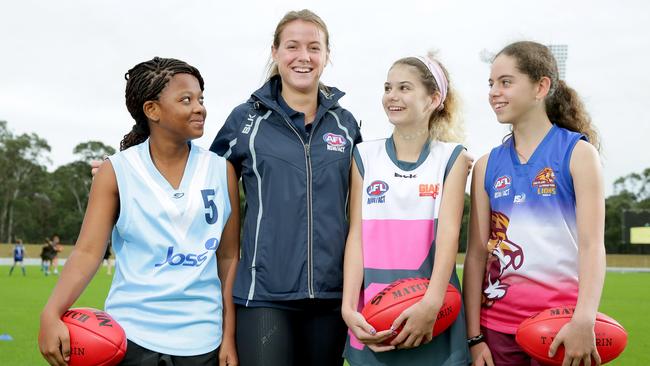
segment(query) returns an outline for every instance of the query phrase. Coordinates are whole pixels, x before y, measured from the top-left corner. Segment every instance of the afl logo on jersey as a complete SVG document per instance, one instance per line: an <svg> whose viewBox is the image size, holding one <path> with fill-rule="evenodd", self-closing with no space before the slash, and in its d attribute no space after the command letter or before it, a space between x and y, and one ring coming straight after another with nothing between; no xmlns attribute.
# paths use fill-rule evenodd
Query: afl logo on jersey
<svg viewBox="0 0 650 366"><path fill-rule="evenodd" d="M494 189L497 190L502 190L510 186L512 181L511 177L507 175L505 175L498 178L497 179L494 184Z"/></svg>
<svg viewBox="0 0 650 366"><path fill-rule="evenodd" d="M494 190L495 190L494 195L494 199L498 198L508 196L510 195L510 191L509 187L511 186L512 180L510 176L504 175L497 178L493 186Z"/></svg>
<svg viewBox="0 0 650 366"><path fill-rule="evenodd" d="M385 182L380 180L376 180L371 182L369 186L365 189L369 197L366 204L381 203L385 203L385 195L389 188L388 184Z"/></svg>
<svg viewBox="0 0 650 366"><path fill-rule="evenodd" d="M323 135L323 139L327 145L327 150L332 151L344 152L347 144L346 140L343 136L332 133L327 133Z"/></svg>

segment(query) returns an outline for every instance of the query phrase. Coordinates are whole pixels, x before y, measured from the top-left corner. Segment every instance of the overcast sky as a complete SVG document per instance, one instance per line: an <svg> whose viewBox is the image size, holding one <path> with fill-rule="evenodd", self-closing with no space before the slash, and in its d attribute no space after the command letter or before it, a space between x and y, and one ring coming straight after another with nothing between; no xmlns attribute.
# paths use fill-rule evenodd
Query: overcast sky
<svg viewBox="0 0 650 366"><path fill-rule="evenodd" d="M440 58L451 73L451 82L463 98L467 137L465 144L473 155L480 157L501 141L508 129L497 122L487 102L489 66L478 58L482 49L497 51L510 42L527 39L549 44L568 44L567 82L581 94L604 141L602 154L607 195L612 192L612 182L618 177L650 167L650 118L647 110L650 99L650 1L569 1L565 0L419 1L348 0L310 1L158 1L151 0L111 1L4 1L0 9L0 120L6 120L15 133L34 132L47 140L52 148L50 169L75 160L71 149L80 142L97 139L116 148L133 123L124 105L124 73L135 64L155 56L179 58L199 68L206 82L205 101L208 112L205 134L197 143L207 148L231 110L262 84L275 26L286 11L308 8L320 15L328 25L331 37L331 64L326 67L322 81L348 93L340 102L362 122L362 133L366 139L388 136L392 129L381 108L381 96L388 67L398 58L438 49Z"/></svg>

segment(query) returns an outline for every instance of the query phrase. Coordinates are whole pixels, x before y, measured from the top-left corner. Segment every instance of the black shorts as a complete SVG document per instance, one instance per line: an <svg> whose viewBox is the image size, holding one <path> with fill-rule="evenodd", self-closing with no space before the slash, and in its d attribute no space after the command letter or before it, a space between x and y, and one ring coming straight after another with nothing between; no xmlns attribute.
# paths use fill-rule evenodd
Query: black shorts
<svg viewBox="0 0 650 366"><path fill-rule="evenodd" d="M164 354L149 350L136 344L129 340L127 345L127 349L125 357L119 365L122 366L213 366L218 365L218 348L205 354L193 356L176 356Z"/></svg>
<svg viewBox="0 0 650 366"><path fill-rule="evenodd" d="M237 306L237 325L236 339L239 362L241 366L338 366L343 364L342 354L346 339L347 328L341 317L340 310L341 300L300 300L275 303L288 306L274 307L251 307Z"/></svg>

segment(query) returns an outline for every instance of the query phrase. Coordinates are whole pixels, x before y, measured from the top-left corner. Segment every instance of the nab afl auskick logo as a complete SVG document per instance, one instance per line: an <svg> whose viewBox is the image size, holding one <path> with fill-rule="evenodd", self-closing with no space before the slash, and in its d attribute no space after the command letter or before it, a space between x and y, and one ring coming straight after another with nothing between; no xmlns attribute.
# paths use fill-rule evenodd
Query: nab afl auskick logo
<svg viewBox="0 0 650 366"><path fill-rule="evenodd" d="M347 144L347 142L343 136L332 133L327 133L323 135L323 139L327 144L327 150L332 151L345 152L345 147Z"/></svg>
<svg viewBox="0 0 650 366"><path fill-rule="evenodd" d="M369 186L365 189L368 195L367 204L381 203L385 203L385 195L389 188L388 184L386 182L379 180L375 180L369 184Z"/></svg>
<svg viewBox="0 0 650 366"><path fill-rule="evenodd" d="M510 195L510 191L509 187L510 187L512 182L512 178L508 175L504 175L497 178L493 186L494 190L495 190L494 194L494 198L498 198L508 196Z"/></svg>
<svg viewBox="0 0 650 366"><path fill-rule="evenodd" d="M506 175L500 177L495 181L494 185L494 189L499 190L505 189L511 185L511 177Z"/></svg>

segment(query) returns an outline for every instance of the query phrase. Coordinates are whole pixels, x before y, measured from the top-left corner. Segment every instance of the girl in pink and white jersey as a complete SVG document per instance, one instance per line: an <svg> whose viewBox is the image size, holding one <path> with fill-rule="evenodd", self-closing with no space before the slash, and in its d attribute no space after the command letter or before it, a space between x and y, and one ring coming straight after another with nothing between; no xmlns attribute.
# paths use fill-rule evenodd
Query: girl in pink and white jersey
<svg viewBox="0 0 650 366"><path fill-rule="evenodd" d="M467 365L470 361L463 316L459 316L454 324L443 333L432 338L432 329L449 283L459 289L455 266L469 160L460 144L456 93L450 87L446 70L439 62L430 57L408 57L396 61L389 70L382 101L388 119L395 127L391 138L362 142L355 151L352 172L350 207L350 229L345 249L342 315L350 331L344 355L351 365ZM422 300L403 311L388 330L372 328L358 310L385 286L396 280L411 277L430 277L430 284ZM403 329L390 345L380 344L402 325Z"/></svg>

